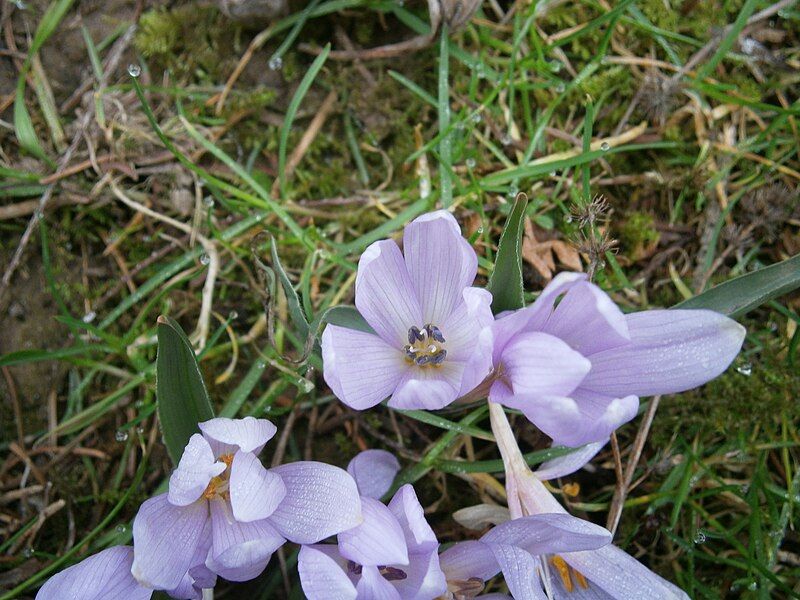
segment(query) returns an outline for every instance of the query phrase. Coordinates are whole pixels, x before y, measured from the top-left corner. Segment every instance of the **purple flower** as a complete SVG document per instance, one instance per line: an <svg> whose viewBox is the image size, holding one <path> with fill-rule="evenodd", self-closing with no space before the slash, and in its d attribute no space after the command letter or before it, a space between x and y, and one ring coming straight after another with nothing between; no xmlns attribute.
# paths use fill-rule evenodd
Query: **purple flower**
<svg viewBox="0 0 800 600"><path fill-rule="evenodd" d="M580 551L562 550L551 550L542 565L549 565L548 569L543 571L543 579L549 598L561 599L602 598L618 600L683 600L689 598L679 588L652 572L632 557L612 544ZM512 523L524 515L567 514L565 510L530 469L522 456L502 407L490 402L490 414L492 426L505 465L507 501ZM450 563L442 556L442 564L446 572ZM515 595L516 600L530 597L539 599L543 596L519 596Z"/></svg>
<svg viewBox="0 0 800 600"><path fill-rule="evenodd" d="M40 589L36 596L36 600L107 600L124 598L128 600L150 600L153 590L140 586L130 573L133 560L133 549L129 546L113 546L93 555L53 576Z"/></svg>
<svg viewBox="0 0 800 600"><path fill-rule="evenodd" d="M562 273L551 282L531 306L497 318L493 328L494 338L493 360L497 378L490 390L490 400L521 411L538 427L559 444L574 446L607 440L612 431L636 415L640 396L675 393L701 385L723 372L738 353L745 335L744 328L729 318L709 310L651 310L625 315L600 288L588 282L583 274Z"/></svg>
<svg viewBox="0 0 800 600"><path fill-rule="evenodd" d="M375 333L369 333L328 324L321 338L325 381L346 405L359 410L370 408L390 396L389 406L401 409L440 409L480 384L491 368L491 296L486 290L471 287L477 271L477 255L461 234L457 222L444 210L420 216L405 228L402 253L394 240L381 240L369 246L360 258L355 287L355 304Z"/></svg>
<svg viewBox="0 0 800 600"><path fill-rule="evenodd" d="M216 574L234 582L248 580L262 572L274 551L287 540L304 544L313 543L357 525L361 520L361 507L357 489L351 477L342 469L316 462L297 462L266 470L256 456L277 430L268 420L247 417L239 420L218 418L199 424L202 434L192 436L169 483L169 492L150 499L143 503L133 523L134 549L133 574L139 582L154 589L173 590L173 597L197 598L199 589L213 587Z"/></svg>
<svg viewBox="0 0 800 600"><path fill-rule="evenodd" d="M362 524L338 535L338 544L304 545L300 551L298 565L302 588L308 600L429 600L446 592L445 578L439 566L437 538L424 517L423 510L411 485L403 485L386 507L378 500L389 488L399 468L397 461L390 453L378 450L364 451L351 461L348 470L355 478L362 496L361 500L364 519Z"/></svg>
<svg viewBox="0 0 800 600"><path fill-rule="evenodd" d="M550 571L568 569L561 554L600 548L610 543L611 534L604 528L571 516L563 512L557 513L545 513L522 517L497 525L477 541L459 542L441 554L440 563L448 582L448 590L454 599L475 597L483 588L483 583L502 571L508 588L516 600L536 600L547 597L560 597L552 595ZM576 573L571 575L582 589L589 589L588 584Z"/></svg>

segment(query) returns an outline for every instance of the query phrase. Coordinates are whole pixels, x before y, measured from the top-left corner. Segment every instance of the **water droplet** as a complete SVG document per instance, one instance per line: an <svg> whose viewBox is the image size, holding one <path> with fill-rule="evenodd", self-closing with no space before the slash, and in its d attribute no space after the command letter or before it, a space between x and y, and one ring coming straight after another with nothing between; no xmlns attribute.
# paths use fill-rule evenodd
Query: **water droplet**
<svg viewBox="0 0 800 600"><path fill-rule="evenodd" d="M697 544L704 544L707 538L706 534L701 530L699 530L695 535L694 539L694 543Z"/></svg>
<svg viewBox="0 0 800 600"><path fill-rule="evenodd" d="M144 434L145 430L143 426L138 426L136 429L137 434L140 435L140 436Z"/></svg>
<svg viewBox="0 0 800 600"><path fill-rule="evenodd" d="M128 67L128 72L130 76L134 78L138 78L141 74L141 66L137 64L131 63Z"/></svg>
<svg viewBox="0 0 800 600"><path fill-rule="evenodd" d="M124 442L128 440L129 435L127 431L123 430L117 430L115 437L116 441L120 442Z"/></svg>
<svg viewBox="0 0 800 600"><path fill-rule="evenodd" d="M511 197L517 197L515 196L519 193L519 189L518 186L512 184L509 188L508 191L508 196Z"/></svg>
<svg viewBox="0 0 800 600"><path fill-rule="evenodd" d="M35 218L38 220L40 220L44 218L44 214L43 211L39 210L36 210L34 213Z"/></svg>
<svg viewBox="0 0 800 600"><path fill-rule="evenodd" d="M555 86L556 93L563 93L565 90L565 85L564 83L560 83Z"/></svg>
<svg viewBox="0 0 800 600"><path fill-rule="evenodd" d="M209 255L205 253L202 253L199 258L200 262L204 265L208 265L211 261L211 259Z"/></svg>
<svg viewBox="0 0 800 600"><path fill-rule="evenodd" d="M127 530L127 526L124 524L120 524L115 528L118 533L122 534L126 532Z"/></svg>
<svg viewBox="0 0 800 600"><path fill-rule="evenodd" d="M468 169L474 169L476 165L476 161L472 158L468 158L467 160L466 158L465 165L466 165Z"/></svg>
<svg viewBox="0 0 800 600"><path fill-rule="evenodd" d="M24 558L29 558L33 556L35 552L34 548L29 547L24 549L23 554Z"/></svg>
<svg viewBox="0 0 800 600"><path fill-rule="evenodd" d="M96 312L92 311L88 311L82 318L82 321L87 324L91 323L95 320L97 316Z"/></svg>
<svg viewBox="0 0 800 600"><path fill-rule="evenodd" d="M512 138L508 133L501 138L501 142L503 146L507 146L511 145L513 142Z"/></svg>
<svg viewBox="0 0 800 600"><path fill-rule="evenodd" d="M142 400L138 400L134 403L134 407L138 409L142 408L145 406L145 402Z"/></svg>
<svg viewBox="0 0 800 600"><path fill-rule="evenodd" d="M476 66L475 70L476 76L480 79L484 79L486 76L485 70L482 63L480 63Z"/></svg>
<svg viewBox="0 0 800 600"><path fill-rule="evenodd" d="M744 363L737 367L736 368L737 372L745 376L750 376L752 373L752 365L749 363Z"/></svg>
<svg viewBox="0 0 800 600"><path fill-rule="evenodd" d="M213 207L214 205L214 200L212 196L204 196L203 201L204 205L208 207Z"/></svg>
<svg viewBox="0 0 800 600"><path fill-rule="evenodd" d="M280 70L283 65L283 59L279 56L274 56L269 59L268 65L271 70L276 71Z"/></svg>
<svg viewBox="0 0 800 600"><path fill-rule="evenodd" d="M758 589L758 585L756 581L752 581L748 586L748 590L753 591L757 590Z"/></svg>
<svg viewBox="0 0 800 600"><path fill-rule="evenodd" d="M476 230L476 232L478 235L482 235L484 233L484 229L483 226L479 226Z"/></svg>
<svg viewBox="0 0 800 600"><path fill-rule="evenodd" d="M238 312L234 310L232 312L231 310L228 316L230 320L236 320L238 317Z"/></svg>
<svg viewBox="0 0 800 600"><path fill-rule="evenodd" d="M567 215L569 216L566 216L565 220L567 223L571 223L573 221L573 217L571 215Z"/></svg>
<svg viewBox="0 0 800 600"><path fill-rule="evenodd" d="M551 72L556 73L560 72L563 67L563 63L557 60L552 60L548 62L548 66Z"/></svg>
<svg viewBox="0 0 800 600"><path fill-rule="evenodd" d="M480 113L474 113L471 117L472 122L475 123L480 123L482 119L482 117Z"/></svg>
<svg viewBox="0 0 800 600"><path fill-rule="evenodd" d="M610 145L606 142L602 142L600 146L600 149L603 151L607 151L610 149Z"/></svg>

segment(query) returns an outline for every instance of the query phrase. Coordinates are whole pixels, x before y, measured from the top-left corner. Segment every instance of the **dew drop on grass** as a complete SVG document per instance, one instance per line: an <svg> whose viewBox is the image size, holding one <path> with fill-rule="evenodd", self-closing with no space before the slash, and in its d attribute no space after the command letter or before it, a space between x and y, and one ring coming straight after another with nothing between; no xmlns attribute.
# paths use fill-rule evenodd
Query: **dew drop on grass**
<svg viewBox="0 0 800 600"><path fill-rule="evenodd" d="M707 538L705 533L701 530L696 533L696 534L694 538L694 543L697 544L704 544Z"/></svg>
<svg viewBox="0 0 800 600"><path fill-rule="evenodd" d="M97 316L96 312L92 311L88 311L82 318L82 321L87 324L91 323L95 320Z"/></svg>
<svg viewBox="0 0 800 600"><path fill-rule="evenodd" d="M209 255L205 253L204 253L202 254L201 254L199 259L202 265L208 265L211 261L211 259Z"/></svg>
<svg viewBox="0 0 800 600"><path fill-rule="evenodd" d="M128 72L130 76L134 78L138 78L141 74L141 66L137 64L133 63L128 66Z"/></svg>
<svg viewBox="0 0 800 600"><path fill-rule="evenodd" d="M510 135L507 134L502 137L501 142L503 146L508 146L512 144L513 140Z"/></svg>
<svg viewBox="0 0 800 600"><path fill-rule="evenodd" d="M120 442L124 442L128 440L129 435L127 431L123 430L119 430L115 433L115 437L116 441Z"/></svg>
<svg viewBox="0 0 800 600"><path fill-rule="evenodd" d="M24 558L29 558L33 556L35 552L34 548L29 547L24 549L23 554Z"/></svg>
<svg viewBox="0 0 800 600"><path fill-rule="evenodd" d="M468 169L474 169L476 165L476 161L472 158L468 158L467 160L466 158L465 165L466 165Z"/></svg>
<svg viewBox="0 0 800 600"><path fill-rule="evenodd" d="M750 376L752 373L752 365L749 363L743 363L743 364L737 367L736 368L737 372L745 376Z"/></svg>
<svg viewBox="0 0 800 600"><path fill-rule="evenodd" d="M282 68L283 64L283 59L279 56L274 56L269 59L268 65L270 69L274 71L278 71Z"/></svg>
<svg viewBox="0 0 800 600"><path fill-rule="evenodd" d="M482 117L480 113L476 113L471 116L472 123L480 123L482 119Z"/></svg>
<svg viewBox="0 0 800 600"><path fill-rule="evenodd" d="M127 527L125 524L121 524L116 527L116 531L121 534L125 533L127 531Z"/></svg>
<svg viewBox="0 0 800 600"><path fill-rule="evenodd" d="M229 319L233 321L234 319L235 321L238 317L238 312L234 310L229 313Z"/></svg>
<svg viewBox="0 0 800 600"><path fill-rule="evenodd" d="M610 145L606 142L602 142L604 143L601 143L600 148L602 151L607 151L610 149Z"/></svg>
<svg viewBox="0 0 800 600"><path fill-rule="evenodd" d="M214 200L212 196L204 196L203 201L204 205L208 207L213 207L214 205Z"/></svg>

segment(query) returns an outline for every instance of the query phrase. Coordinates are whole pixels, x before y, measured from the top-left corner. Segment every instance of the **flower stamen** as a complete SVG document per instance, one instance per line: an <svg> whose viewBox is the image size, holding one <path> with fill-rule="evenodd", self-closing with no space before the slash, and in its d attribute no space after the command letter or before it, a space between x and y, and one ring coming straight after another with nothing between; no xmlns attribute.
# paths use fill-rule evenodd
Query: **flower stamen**
<svg viewBox="0 0 800 600"><path fill-rule="evenodd" d="M421 329L415 326L410 327L408 331L408 343L404 348L407 361L421 367L428 366L438 366L442 364L446 358L447 352L442 346L446 341L440 329L436 326L429 323Z"/></svg>
<svg viewBox="0 0 800 600"><path fill-rule="evenodd" d="M570 567L562 557L558 556L554 556L550 558L550 562L555 568L562 582L563 586L567 592L572 592L575 588L572 578L573 575L575 580L580 588L585 589L589 588L588 582L584 576L576 570Z"/></svg>

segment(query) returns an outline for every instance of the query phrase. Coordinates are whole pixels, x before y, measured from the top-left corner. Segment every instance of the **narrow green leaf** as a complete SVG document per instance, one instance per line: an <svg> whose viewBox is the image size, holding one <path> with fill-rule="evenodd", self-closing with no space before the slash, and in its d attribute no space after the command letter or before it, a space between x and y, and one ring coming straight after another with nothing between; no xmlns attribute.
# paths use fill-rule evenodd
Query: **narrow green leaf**
<svg viewBox="0 0 800 600"><path fill-rule="evenodd" d="M374 334L375 332L355 307L346 305L340 305L328 309L323 315L322 320L330 324Z"/></svg>
<svg viewBox="0 0 800 600"><path fill-rule="evenodd" d="M786 260L730 280L714 287L673 307L683 309L710 309L736 318L775 298L800 288L800 254Z"/></svg>
<svg viewBox="0 0 800 600"><path fill-rule="evenodd" d="M67 359L79 356L88 355L93 352L100 352L109 353L114 350L106 345L86 345L84 346L75 346L54 350L44 350L38 349L24 350L8 353L0 356L0 366L8 366L36 362Z"/></svg>
<svg viewBox="0 0 800 600"><path fill-rule="evenodd" d="M493 295L492 309L495 314L508 310L514 310L524 306L521 249L524 230L524 218L528 200L524 193L518 194L501 236L494 268L489 280L487 288Z"/></svg>
<svg viewBox="0 0 800 600"><path fill-rule="evenodd" d="M439 428L458 433L469 435L476 438L494 442L495 438L492 434L472 425L465 425L451 421L440 416L424 410L403 410L398 412L404 415L424 423L432 425Z"/></svg>
<svg viewBox="0 0 800 600"><path fill-rule="evenodd" d="M177 464L190 437L195 433L199 433L198 423L214 417L212 406L191 343L181 328L174 320L164 316L159 316L157 329L158 345L156 368L156 384L158 413L164 441L173 463Z"/></svg>
<svg viewBox="0 0 800 600"><path fill-rule="evenodd" d="M308 336L309 330L309 324L307 320L299 297L292 283L283 267L277 252L277 244L274 238L270 238L270 246L272 262L272 267L278 277L287 299L288 308L290 317L296 329L299 338L304 339Z"/></svg>

